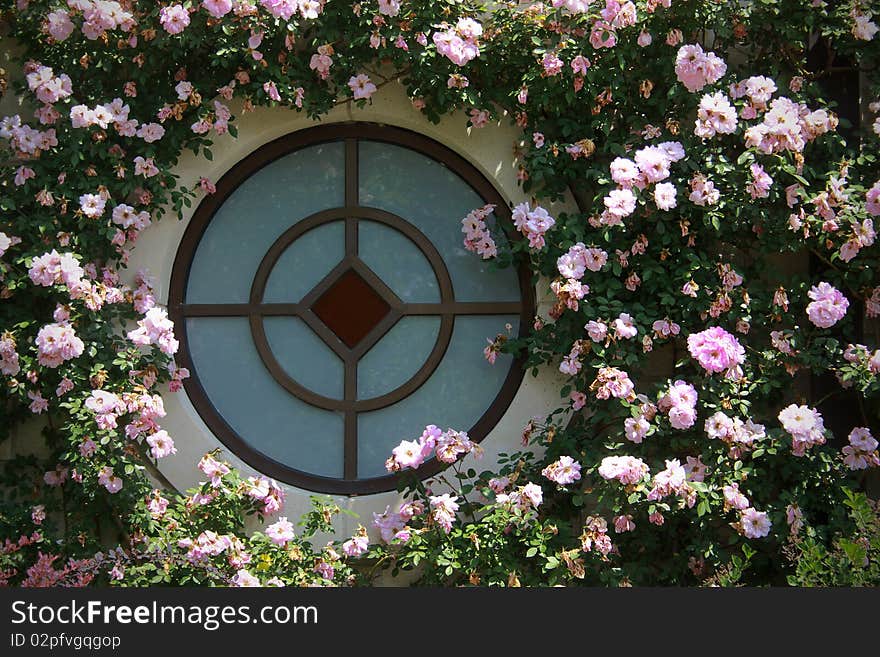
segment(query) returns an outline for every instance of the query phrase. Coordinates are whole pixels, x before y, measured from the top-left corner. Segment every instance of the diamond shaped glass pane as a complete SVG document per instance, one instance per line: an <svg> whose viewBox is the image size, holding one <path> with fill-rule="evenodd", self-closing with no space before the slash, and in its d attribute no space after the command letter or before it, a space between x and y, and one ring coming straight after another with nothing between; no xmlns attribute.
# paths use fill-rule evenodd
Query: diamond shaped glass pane
<svg viewBox="0 0 880 657"><path fill-rule="evenodd" d="M354 348L390 311L390 306L376 291L353 270L349 270L340 276L328 290L324 292L310 308L332 332L350 348Z"/></svg>

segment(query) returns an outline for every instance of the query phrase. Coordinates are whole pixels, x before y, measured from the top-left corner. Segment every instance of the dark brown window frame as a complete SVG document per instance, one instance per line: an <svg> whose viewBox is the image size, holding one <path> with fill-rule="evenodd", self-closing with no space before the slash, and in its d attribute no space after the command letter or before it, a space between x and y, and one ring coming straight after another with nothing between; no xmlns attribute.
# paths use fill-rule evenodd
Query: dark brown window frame
<svg viewBox="0 0 880 657"><path fill-rule="evenodd" d="M500 193L471 163L450 149L429 138L409 130L380 124L359 122L324 125L297 131L267 143L237 163L216 183L217 192L204 198L195 210L183 236L173 264L169 294L169 309L180 343L178 361L192 373L184 383L186 393L208 428L230 451L264 475L310 491L333 494L358 495L395 490L400 480L396 474L361 479L357 477L357 414L391 405L413 393L430 377L444 356L452 334L456 315L519 314L518 335L525 335L530 329L535 310L534 286L527 266L518 269L521 302L456 302L450 274L435 247L418 229L403 218L375 208L358 205L358 142L362 140L387 143L414 150L444 165L471 187L487 203L492 203L502 226L510 226L510 208ZM344 478L339 479L303 472L273 459L253 447L230 427L206 394L189 354L186 317L248 316L257 351L273 378L295 397L320 408L344 414ZM185 297L191 264L205 229L224 202L242 183L271 162L302 148L330 142L345 143L345 205L298 220L270 247L259 266L247 303L217 304L186 304ZM432 352L418 372L399 388L374 399L356 399L357 361L405 315L431 315L441 317L440 329ZM357 256L358 220L378 222L398 230L416 244L433 268L440 290L440 303L403 303ZM270 350L263 327L262 316L298 316L343 360L345 375L343 400L324 397L300 385L285 372ZM333 221L345 221L345 255L342 261L297 304L266 304L261 299L273 265L292 242L313 228ZM368 282L392 309L354 348L346 345L310 310L315 301L343 275L353 270ZM524 361L515 358L497 396L480 419L467 432L476 443L486 437L508 409L524 377ZM447 467L434 459L417 470L424 479Z"/></svg>

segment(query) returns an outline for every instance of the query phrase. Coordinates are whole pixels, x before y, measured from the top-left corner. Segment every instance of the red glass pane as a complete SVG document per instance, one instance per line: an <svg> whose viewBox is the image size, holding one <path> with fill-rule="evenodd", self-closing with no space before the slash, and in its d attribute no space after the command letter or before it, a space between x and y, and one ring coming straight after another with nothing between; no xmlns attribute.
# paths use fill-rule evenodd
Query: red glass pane
<svg viewBox="0 0 880 657"><path fill-rule="evenodd" d="M330 288L321 295L311 308L324 324L350 348L354 347L390 312L390 306L376 291L353 270L349 270L337 279Z"/></svg>

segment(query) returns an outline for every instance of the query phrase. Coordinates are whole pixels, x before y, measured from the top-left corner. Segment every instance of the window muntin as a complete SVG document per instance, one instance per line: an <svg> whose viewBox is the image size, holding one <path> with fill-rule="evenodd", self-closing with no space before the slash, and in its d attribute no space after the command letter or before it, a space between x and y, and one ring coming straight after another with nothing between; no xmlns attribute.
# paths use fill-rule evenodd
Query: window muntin
<svg viewBox="0 0 880 657"><path fill-rule="evenodd" d="M489 271L487 264L463 249L458 219L488 201L507 214L507 206L492 186L470 164L441 145L407 131L366 124L347 124L309 129L274 141L239 163L218 183L218 193L202 201L184 235L172 275L170 306L183 329L181 354L193 376L184 385L207 426L235 453L264 473L310 490L354 494L393 489L397 482L384 471L384 461L398 441L418 435L425 421L466 429L478 441L499 421L522 380L522 369L506 356L490 367L479 355L485 339L512 325L514 334L527 328L533 315L531 288L526 272L511 269ZM354 336L343 336L346 317L334 320L320 302L365 283L376 311ZM440 463L425 465L424 474L438 471Z"/></svg>

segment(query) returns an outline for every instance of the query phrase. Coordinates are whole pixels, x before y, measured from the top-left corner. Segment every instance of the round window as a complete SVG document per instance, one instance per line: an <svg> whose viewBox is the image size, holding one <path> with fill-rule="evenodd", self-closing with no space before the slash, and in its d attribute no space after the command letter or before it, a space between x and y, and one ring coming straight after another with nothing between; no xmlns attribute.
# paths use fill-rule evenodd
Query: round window
<svg viewBox="0 0 880 657"><path fill-rule="evenodd" d="M473 209L492 202L498 214L509 212L505 200L471 164L440 144L409 131L371 124L340 124L308 129L274 140L234 166L217 184L217 192L201 202L186 230L174 264L168 302L181 340L180 361L192 371L185 388L201 418L226 446L254 468L277 479L313 491L348 494L381 492L397 486L383 465L395 445L420 434L426 422L467 430L473 441L484 438L505 412L522 380L523 367L507 355L490 365L480 356L487 337L510 331L513 337L528 329L535 310L528 271L495 270L463 248L459 221ZM438 472L443 464L432 462L419 471L426 476Z"/></svg>

